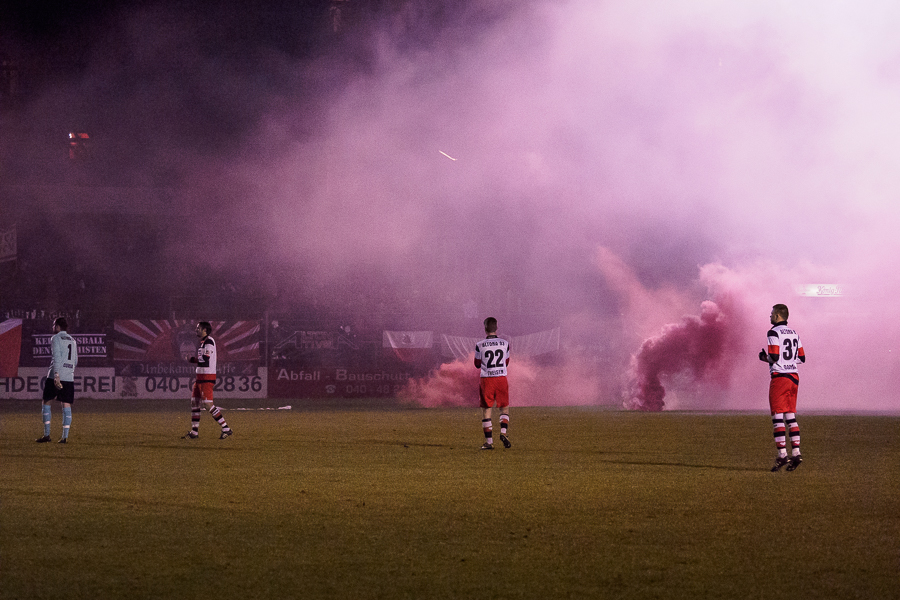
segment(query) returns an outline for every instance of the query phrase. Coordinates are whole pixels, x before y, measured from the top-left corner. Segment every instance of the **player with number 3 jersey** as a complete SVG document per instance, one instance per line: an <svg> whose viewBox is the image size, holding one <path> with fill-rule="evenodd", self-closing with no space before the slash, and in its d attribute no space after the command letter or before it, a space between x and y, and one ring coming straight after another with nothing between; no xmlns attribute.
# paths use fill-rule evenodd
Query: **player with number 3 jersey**
<svg viewBox="0 0 900 600"><path fill-rule="evenodd" d="M788 326L786 321L775 324L767 333L767 354L774 358L770 363L770 373L775 374L791 374L796 376L798 372L798 363L805 362L805 355L802 344L796 331Z"/></svg>
<svg viewBox="0 0 900 600"><path fill-rule="evenodd" d="M768 363L770 372L769 401L772 418L777 454L775 463L771 470L775 472L785 465L788 471L794 471L802 462L799 428L796 419L796 408L799 382L798 365L805 362L806 356L797 331L788 325L787 321L789 314L788 307L783 304L775 304L770 315L771 328L767 333L767 348L759 352L759 359ZM789 431L792 449L792 457L787 457L785 430Z"/></svg>

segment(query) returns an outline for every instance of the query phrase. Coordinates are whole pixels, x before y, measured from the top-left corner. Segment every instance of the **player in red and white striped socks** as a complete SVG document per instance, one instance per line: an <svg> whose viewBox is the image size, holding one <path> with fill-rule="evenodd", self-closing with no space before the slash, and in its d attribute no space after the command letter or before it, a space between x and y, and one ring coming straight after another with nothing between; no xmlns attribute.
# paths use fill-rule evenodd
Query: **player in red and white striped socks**
<svg viewBox="0 0 900 600"><path fill-rule="evenodd" d="M493 450L492 423L492 410L495 405L501 410L500 421L501 429L500 440L505 448L511 448L511 443L507 436L509 421L509 397L507 375L507 367L509 360L509 342L497 336L497 319L490 317L484 320L486 338L477 343L474 362L475 367L481 370L479 391L483 417L482 424L485 440L481 450Z"/></svg>
<svg viewBox="0 0 900 600"><path fill-rule="evenodd" d="M216 377L216 349L215 340L211 337L212 327L210 323L204 321L198 323L195 329L200 341L196 356L187 357L190 362L197 365L196 370L196 379L192 387L191 408L191 416L192 426L190 431L182 437L186 439L197 439L199 435L199 423L204 403L211 415L221 427L220 439L225 439L233 434L219 408L213 404L213 393Z"/></svg>
<svg viewBox="0 0 900 600"><path fill-rule="evenodd" d="M772 418L777 455L771 471L775 472L786 466L786 471L792 471L799 467L803 461L800 450L800 441L799 426L796 419L796 407L799 382L798 363L805 363L805 352L796 331L788 326L787 321L789 313L787 305L777 304L771 309L770 320L772 327L767 333L767 348L758 353L760 360L769 363L771 378L769 392L769 401ZM786 440L786 429L790 436L792 453L787 457Z"/></svg>

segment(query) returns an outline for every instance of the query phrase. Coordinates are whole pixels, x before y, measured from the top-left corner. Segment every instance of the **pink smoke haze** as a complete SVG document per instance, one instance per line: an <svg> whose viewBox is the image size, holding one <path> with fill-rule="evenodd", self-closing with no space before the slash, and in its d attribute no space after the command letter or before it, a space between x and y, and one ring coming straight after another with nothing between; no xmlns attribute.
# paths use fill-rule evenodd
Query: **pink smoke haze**
<svg viewBox="0 0 900 600"><path fill-rule="evenodd" d="M277 312L290 314L299 304L366 310L371 326L479 337L481 318L498 317L501 334L524 335L560 326L562 348L553 359L512 357L513 404L596 404L673 409L767 410L768 370L758 359L773 303L786 303L809 356L800 373L800 411L887 411L900 407L900 284L895 258L900 255L900 3L884 0L829 4L810 0L741 2L613 0L466 0L442 5L410 1L408 10L361 29L328 52L299 59L272 47L247 57L243 68L221 69L212 50L191 45L205 27L159 9L117 13L115 34L100 37L91 55L100 64L76 87L99 94L109 89L109 68L144 87L122 99L117 115L146 119L149 140L184 103L183 89L196 90L197 99L219 90L222 137L231 151L171 149L184 176L172 199L200 213L216 268L232 268L236 278L255 273ZM468 364L449 364L406 391L425 406L477 405L477 371ZM162 262L190 271L194 232L167 240ZM22 121L39 122L67 100L62 89L34 105ZM841 284L841 297L798 296L797 285ZM174 56L178 71L201 79L186 88L160 67ZM276 82L257 93L261 81Z"/></svg>
<svg viewBox="0 0 900 600"><path fill-rule="evenodd" d="M374 69L332 100L318 138L298 144L275 164L259 187L273 218L273 236L286 253L297 253L323 281L356 269L395 272L430 307L436 298L477 299L479 314L495 314L507 328L563 326L562 359L554 368L530 370L519 362L522 401L541 403L588 402L648 407L766 410L767 370L757 359L773 303L788 303L810 359L801 372L800 406L807 410L889 410L897 407L898 280L896 273L900 139L900 8L885 1L842 6L811 2L709 3L584 2L508 3L508 14L462 42L446 31L427 49L408 54L380 36ZM465 365L439 371L419 392L427 405L471 402L476 389L464 389ZM797 297L795 286L812 283L843 284L845 298ZM562 377L583 382L587 394L536 389ZM476 250L486 234L495 242L489 263ZM272 114L275 123L291 116Z"/></svg>

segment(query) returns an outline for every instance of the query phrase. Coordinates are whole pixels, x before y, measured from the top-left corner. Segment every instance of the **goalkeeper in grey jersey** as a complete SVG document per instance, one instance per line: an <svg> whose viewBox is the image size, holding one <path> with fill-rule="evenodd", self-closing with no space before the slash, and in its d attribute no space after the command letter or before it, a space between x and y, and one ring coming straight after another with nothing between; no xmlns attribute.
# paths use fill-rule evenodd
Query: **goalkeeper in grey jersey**
<svg viewBox="0 0 900 600"><path fill-rule="evenodd" d="M77 344L73 337L67 333L67 320L63 317L59 317L54 321L53 330L54 334L50 343L52 355L50 369L44 385L42 408L43 431L44 435L36 440L39 443L50 442L51 408L49 403L53 400L59 401L62 405L63 419L63 432L59 443L67 443L68 436L72 419L72 404L74 400L74 373L78 360Z"/></svg>

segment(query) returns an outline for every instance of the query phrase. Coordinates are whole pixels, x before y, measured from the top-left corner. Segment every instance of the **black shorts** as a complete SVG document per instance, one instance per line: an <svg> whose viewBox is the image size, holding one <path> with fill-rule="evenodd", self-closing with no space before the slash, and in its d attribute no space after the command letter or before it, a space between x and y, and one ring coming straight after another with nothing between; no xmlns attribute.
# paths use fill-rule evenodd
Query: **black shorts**
<svg viewBox="0 0 900 600"><path fill-rule="evenodd" d="M62 388L58 389L55 385L53 379L47 378L45 382L43 393L43 400L57 400L57 401L70 404L74 402L74 393L75 389L74 382L61 381Z"/></svg>

